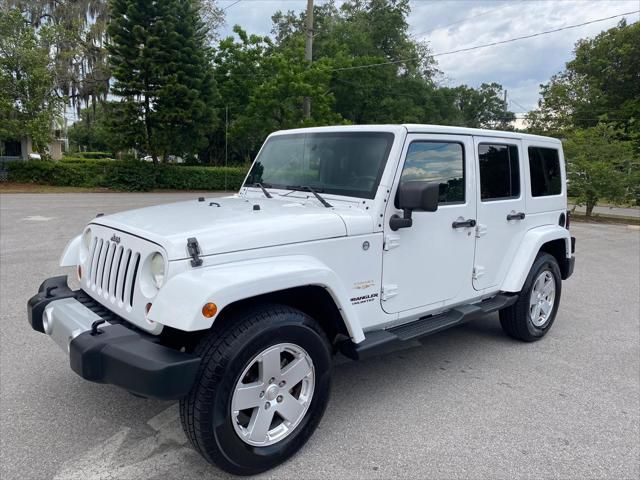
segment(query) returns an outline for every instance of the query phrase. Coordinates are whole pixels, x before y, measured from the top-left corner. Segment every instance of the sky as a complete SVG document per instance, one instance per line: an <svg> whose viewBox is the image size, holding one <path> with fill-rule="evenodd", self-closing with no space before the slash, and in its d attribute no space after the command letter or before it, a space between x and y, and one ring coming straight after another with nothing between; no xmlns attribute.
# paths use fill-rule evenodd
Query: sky
<svg viewBox="0 0 640 480"><path fill-rule="evenodd" d="M410 0L411 12L408 18L411 34L416 38L428 42L434 54L518 37L633 11L640 10L640 0ZM440 84L451 86L462 84L477 87L484 82L498 82L507 90L510 110L518 114L536 108L539 95L539 85L547 82L552 75L562 70L566 62L571 59L575 42L581 38L590 37L616 25L621 18L609 20L559 32L482 49L437 57L439 69L444 73ZM271 16L277 9L300 11L306 8L306 0L219 0L219 6L226 9L226 23L221 32L223 37L232 34L233 24L239 24L250 33L265 35L271 32ZM640 13L626 16L628 24L640 20ZM327 0L315 0L318 5Z"/></svg>

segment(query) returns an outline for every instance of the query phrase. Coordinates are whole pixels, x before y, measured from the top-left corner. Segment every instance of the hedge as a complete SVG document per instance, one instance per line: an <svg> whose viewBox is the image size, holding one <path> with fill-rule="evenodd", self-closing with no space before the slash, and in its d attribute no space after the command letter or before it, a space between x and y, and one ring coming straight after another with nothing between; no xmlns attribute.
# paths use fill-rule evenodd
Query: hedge
<svg viewBox="0 0 640 480"><path fill-rule="evenodd" d="M20 183L32 183L65 186L97 188L107 188L123 191L148 191L154 189L215 190L225 190L225 177L227 190L237 190L244 179L247 169L242 167L217 167L195 166L160 165L139 161L95 160L84 160L80 162L66 161L31 160L7 163L8 181Z"/></svg>
<svg viewBox="0 0 640 480"><path fill-rule="evenodd" d="M110 152L83 152L79 151L77 152L71 152L68 154L70 158L71 157L89 159L106 159L113 158L113 154Z"/></svg>
<svg viewBox="0 0 640 480"><path fill-rule="evenodd" d="M86 163L90 162L95 163L110 163L115 160L107 158L97 159L89 159L80 157L70 156L66 156L59 160L59 162L66 163Z"/></svg>

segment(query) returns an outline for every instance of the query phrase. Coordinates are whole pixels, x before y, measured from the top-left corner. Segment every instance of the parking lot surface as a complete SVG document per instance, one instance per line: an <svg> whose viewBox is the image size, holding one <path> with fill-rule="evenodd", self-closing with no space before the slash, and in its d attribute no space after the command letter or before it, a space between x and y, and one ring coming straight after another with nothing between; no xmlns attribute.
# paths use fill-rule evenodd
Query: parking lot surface
<svg viewBox="0 0 640 480"><path fill-rule="evenodd" d="M574 276L563 284L562 303L552 332L540 342L529 344L514 341L502 334L496 315L432 336L393 353L361 362L336 360L332 398L322 423L310 441L292 460L260 477L284 479L359 478L580 478L637 479L640 475L640 232L637 227L573 224L572 231L577 238L577 261ZM0 417L1 479L203 479L228 477L202 459L188 445L180 427L176 404L140 399L114 387L86 382L71 371L65 356L49 338L31 330L26 320L26 303L44 278L72 271L56 266L65 243L99 212L104 213L199 196L203 194L15 194L0 195Z"/></svg>

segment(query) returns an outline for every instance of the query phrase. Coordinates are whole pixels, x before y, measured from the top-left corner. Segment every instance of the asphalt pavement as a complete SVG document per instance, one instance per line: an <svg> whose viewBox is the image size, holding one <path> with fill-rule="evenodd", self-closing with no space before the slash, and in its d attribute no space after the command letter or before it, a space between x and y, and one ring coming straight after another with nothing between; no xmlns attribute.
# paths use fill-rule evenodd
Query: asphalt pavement
<svg viewBox="0 0 640 480"><path fill-rule="evenodd" d="M502 334L496 315L429 337L390 354L361 362L335 361L333 395L322 423L307 445L292 460L260 477L283 479L497 478L636 479L640 476L640 235L638 227L574 223L571 230L577 238L577 261L575 275L563 285L562 302L553 330L540 342L529 344L514 341ZM26 321L26 302L44 278L71 271L56 266L65 243L97 214L198 196L202 194L108 194L0 194L0 477L4 479L212 479L229 477L204 461L187 445L174 403L140 399L114 387L86 382L71 371L65 356L47 336L32 331Z"/></svg>

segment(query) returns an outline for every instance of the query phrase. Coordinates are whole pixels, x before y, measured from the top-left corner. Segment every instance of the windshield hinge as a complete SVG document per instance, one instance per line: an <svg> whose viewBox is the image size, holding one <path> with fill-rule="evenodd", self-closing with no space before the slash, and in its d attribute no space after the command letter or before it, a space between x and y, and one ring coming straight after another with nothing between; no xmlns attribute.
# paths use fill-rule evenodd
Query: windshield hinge
<svg viewBox="0 0 640 480"><path fill-rule="evenodd" d="M203 264L203 260L199 256L201 252L197 239L194 237L187 239L187 249L188 253L192 258L191 263L192 267L198 267Z"/></svg>
<svg viewBox="0 0 640 480"><path fill-rule="evenodd" d="M384 238L384 248L383 246L384 251L388 251L397 247L400 246L400 236L395 234L387 234Z"/></svg>

